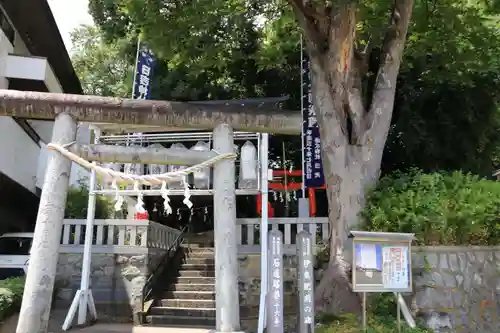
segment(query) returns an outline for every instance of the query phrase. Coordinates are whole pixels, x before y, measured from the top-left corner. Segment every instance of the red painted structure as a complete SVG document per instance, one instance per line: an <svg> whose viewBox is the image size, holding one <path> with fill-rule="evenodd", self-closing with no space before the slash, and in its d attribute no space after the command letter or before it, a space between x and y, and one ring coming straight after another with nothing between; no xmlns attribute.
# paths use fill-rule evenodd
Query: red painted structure
<svg viewBox="0 0 500 333"><path fill-rule="evenodd" d="M300 181L289 181L285 184L280 182L280 183L269 181L269 190L280 191L290 190L291 191L302 190L302 170L284 171L286 170L273 170L273 177L279 177L284 180L286 174L286 178L300 178ZM310 216L312 217L316 216L316 189L326 189L325 184L321 187L317 188L308 188L309 206ZM258 215L261 215L261 203L262 201L260 193L257 197L257 202L256 207ZM274 210L271 204L268 202L268 207L269 217L274 217Z"/></svg>

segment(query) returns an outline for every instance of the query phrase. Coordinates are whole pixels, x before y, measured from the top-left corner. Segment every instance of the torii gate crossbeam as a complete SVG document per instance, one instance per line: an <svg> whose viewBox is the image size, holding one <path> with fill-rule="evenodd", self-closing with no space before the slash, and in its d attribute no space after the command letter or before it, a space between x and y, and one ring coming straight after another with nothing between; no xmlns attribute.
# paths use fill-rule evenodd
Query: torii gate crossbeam
<svg viewBox="0 0 500 333"><path fill-rule="evenodd" d="M279 110L258 105L252 105L228 103L224 105L181 102L125 99L108 97L5 90L0 90L0 115L22 118L53 120L60 113L65 112L82 122L159 126L169 128L176 127L184 129L213 129L220 124L227 124L235 130L242 131L297 135L301 134L302 118L300 111Z"/></svg>

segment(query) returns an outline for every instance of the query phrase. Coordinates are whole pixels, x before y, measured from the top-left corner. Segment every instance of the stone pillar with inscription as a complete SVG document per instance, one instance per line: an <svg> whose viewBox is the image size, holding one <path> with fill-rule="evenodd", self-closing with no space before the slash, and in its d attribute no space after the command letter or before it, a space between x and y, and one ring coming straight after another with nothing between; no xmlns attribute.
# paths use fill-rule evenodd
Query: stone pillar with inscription
<svg viewBox="0 0 500 333"><path fill-rule="evenodd" d="M215 256L216 310L216 332L235 332L240 331L238 270L236 214L235 163L234 159L226 159L218 162L214 167L214 234ZM214 129L213 136L213 148L221 154L234 152L234 145L233 130L229 125L221 124Z"/></svg>
<svg viewBox="0 0 500 333"><path fill-rule="evenodd" d="M38 333L47 332L57 265L58 261L58 254L61 237L72 161L55 150L49 150L47 166L39 207L30 257L30 261L24 289L23 299L20 311L20 319L17 326L16 333ZM52 143L63 145L74 141L76 137L77 123L73 117L65 112L61 112L56 116L52 136Z"/></svg>
<svg viewBox="0 0 500 333"><path fill-rule="evenodd" d="M297 332L300 333L310 333L314 332L314 271L313 240L313 236L307 231L304 230L299 232L296 239L297 249L298 281L299 297L299 312Z"/></svg>
<svg viewBox="0 0 500 333"><path fill-rule="evenodd" d="M267 333L284 333L284 317L283 312L284 306L283 299L284 295L283 278L283 236L281 231L273 229L273 230L269 232L268 243L269 241L268 248L269 253L268 257L269 263L268 267L269 271L268 275L269 277L268 302L267 325Z"/></svg>

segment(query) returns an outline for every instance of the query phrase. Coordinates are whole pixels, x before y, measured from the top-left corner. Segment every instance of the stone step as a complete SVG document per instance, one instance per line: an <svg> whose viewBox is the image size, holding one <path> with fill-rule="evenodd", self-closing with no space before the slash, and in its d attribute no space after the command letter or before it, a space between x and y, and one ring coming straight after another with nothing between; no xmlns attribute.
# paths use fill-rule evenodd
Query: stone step
<svg viewBox="0 0 500 333"><path fill-rule="evenodd" d="M146 324L152 325L160 327L170 327L185 328L194 329L198 328L203 329L211 329L215 328L216 324L216 318L194 317L190 316L184 317L179 316L147 315L146 318Z"/></svg>
<svg viewBox="0 0 500 333"><path fill-rule="evenodd" d="M164 307L171 307L192 308L215 308L215 300L210 300L188 299L161 299L158 301L158 305Z"/></svg>
<svg viewBox="0 0 500 333"><path fill-rule="evenodd" d="M194 265L207 265L214 266L215 264L214 258L206 257L194 257L190 256L185 259L185 264Z"/></svg>
<svg viewBox="0 0 500 333"><path fill-rule="evenodd" d="M180 270L179 273L180 277L215 277L215 272L214 270L210 271L211 270Z"/></svg>
<svg viewBox="0 0 500 333"><path fill-rule="evenodd" d="M215 290L211 291L167 291L164 293L164 297L169 299L188 300L215 300Z"/></svg>
<svg viewBox="0 0 500 333"><path fill-rule="evenodd" d="M215 265L213 264L196 264L185 263L181 264L180 270L191 271L215 271Z"/></svg>
<svg viewBox="0 0 500 333"><path fill-rule="evenodd" d="M215 252L207 250L202 249L201 251L184 250L183 253L184 253L186 257L205 257L214 258L215 256Z"/></svg>
<svg viewBox="0 0 500 333"><path fill-rule="evenodd" d="M177 316L186 317L190 316L195 317L216 317L216 311L215 307L211 308L176 307L169 307L157 305L150 308L150 312L148 314L160 316ZM240 306L240 314L241 318L257 318L259 313L259 306L252 307L244 306ZM286 310L284 315L292 315L296 314L296 308Z"/></svg>
<svg viewBox="0 0 500 333"><path fill-rule="evenodd" d="M175 283L177 284L173 284L170 288L169 287L170 291L215 291L215 284L209 283L202 283L198 284L190 283L182 284L184 283Z"/></svg>
<svg viewBox="0 0 500 333"><path fill-rule="evenodd" d="M214 250L214 246L213 246L212 242L208 243L200 242L201 243L195 242L190 242L188 243L184 243L182 246L185 248L201 250L202 249L209 249Z"/></svg>
<svg viewBox="0 0 500 333"><path fill-rule="evenodd" d="M193 308L171 307L167 307L155 306L150 309L150 315L165 316L194 317L212 318L211 317L215 318L216 314L216 308Z"/></svg>
<svg viewBox="0 0 500 333"><path fill-rule="evenodd" d="M211 246L205 246L202 244L185 244L181 246L183 249L191 252L210 252L214 253L215 251L215 247Z"/></svg>
<svg viewBox="0 0 500 333"><path fill-rule="evenodd" d="M215 277L213 276L194 276L182 275L178 277L177 276L176 282L183 285L190 284L198 285L203 284L215 285ZM185 271L185 273L187 272L192 273L192 271ZM205 273L207 272L202 272Z"/></svg>

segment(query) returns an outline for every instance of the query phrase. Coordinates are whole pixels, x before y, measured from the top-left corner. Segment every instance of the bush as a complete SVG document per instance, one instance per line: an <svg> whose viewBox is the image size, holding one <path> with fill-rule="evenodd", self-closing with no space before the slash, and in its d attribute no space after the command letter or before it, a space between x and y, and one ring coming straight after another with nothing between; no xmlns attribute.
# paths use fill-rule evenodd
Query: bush
<svg viewBox="0 0 500 333"><path fill-rule="evenodd" d="M88 189L85 185L81 185L78 187L71 187L68 191L67 201L66 205L65 214L65 218L72 219L84 219L87 217L87 213L89 193ZM109 218L111 212L112 206L110 199L104 196L100 196L96 196L96 200L95 219L104 219Z"/></svg>
<svg viewBox="0 0 500 333"><path fill-rule="evenodd" d="M318 333L364 333L362 332L371 333L393 333L398 332L396 320L392 317L386 317L374 316L368 313L367 318L367 330L363 331L362 325L357 317L353 315L347 315L338 317L331 315L320 316L319 321L320 324L315 331ZM433 332L425 328L419 327L412 329L405 325L404 319L401 324L401 333L422 333Z"/></svg>
<svg viewBox="0 0 500 333"><path fill-rule="evenodd" d="M0 280L0 320L4 320L6 318L15 313L20 309L23 293L25 281L25 277L17 277L13 278L9 278L4 280Z"/></svg>
<svg viewBox="0 0 500 333"><path fill-rule="evenodd" d="M367 204L362 214L365 230L416 233L417 243L423 245L441 244L446 245L494 245L499 244L500 236L500 182L483 179L477 176L460 172L426 174L418 170L412 170L406 174L398 173L382 178L375 189L367 194Z"/></svg>

